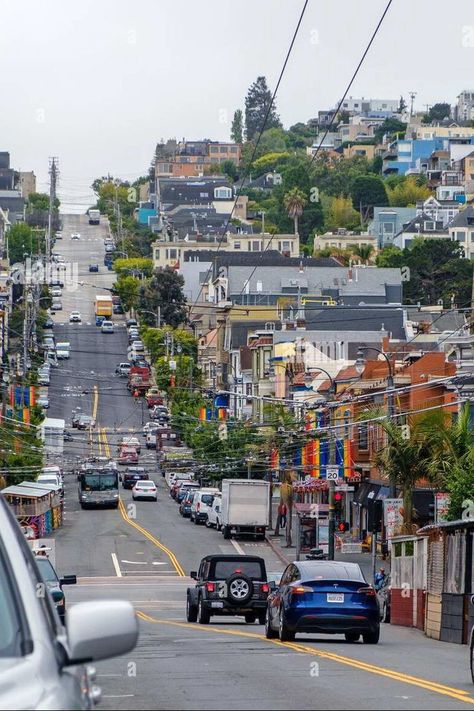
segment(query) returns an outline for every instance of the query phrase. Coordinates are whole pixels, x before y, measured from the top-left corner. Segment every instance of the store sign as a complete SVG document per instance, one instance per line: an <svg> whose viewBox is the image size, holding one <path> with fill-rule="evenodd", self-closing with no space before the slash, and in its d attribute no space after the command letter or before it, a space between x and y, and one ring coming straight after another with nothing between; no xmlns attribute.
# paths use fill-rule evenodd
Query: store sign
<svg viewBox="0 0 474 711"><path fill-rule="evenodd" d="M397 534L400 527L403 523L403 517L401 512L403 508L403 499L399 498L388 498L383 501L384 505L384 522L386 530L386 535L388 542Z"/></svg>

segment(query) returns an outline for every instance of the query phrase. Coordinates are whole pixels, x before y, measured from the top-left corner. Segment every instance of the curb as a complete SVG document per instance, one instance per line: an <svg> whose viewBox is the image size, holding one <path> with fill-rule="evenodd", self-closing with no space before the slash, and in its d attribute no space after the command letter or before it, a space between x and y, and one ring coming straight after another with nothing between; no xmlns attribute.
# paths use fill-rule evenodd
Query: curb
<svg viewBox="0 0 474 711"><path fill-rule="evenodd" d="M272 541L267 537L266 536L266 541L272 550L277 556L281 561L287 565L291 562L287 557L285 557L280 548Z"/></svg>

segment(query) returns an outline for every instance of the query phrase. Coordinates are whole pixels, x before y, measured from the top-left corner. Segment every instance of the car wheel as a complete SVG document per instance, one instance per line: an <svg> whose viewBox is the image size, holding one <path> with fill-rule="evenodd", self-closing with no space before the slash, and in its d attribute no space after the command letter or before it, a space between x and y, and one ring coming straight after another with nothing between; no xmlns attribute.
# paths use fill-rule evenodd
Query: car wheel
<svg viewBox="0 0 474 711"><path fill-rule="evenodd" d="M295 640L295 634L293 631L289 630L287 626L285 620L284 611L282 608L280 611L279 625L278 636L281 642L289 642Z"/></svg>
<svg viewBox="0 0 474 711"><path fill-rule="evenodd" d="M228 540L229 539L231 538L230 530L227 526L223 526L222 530L224 539Z"/></svg>
<svg viewBox="0 0 474 711"><path fill-rule="evenodd" d="M379 641L380 631L380 627L377 627L376 631L362 634L363 640L364 644L377 644Z"/></svg>
<svg viewBox="0 0 474 711"><path fill-rule="evenodd" d="M199 600L198 613L198 620L197 620L199 624L209 624L210 620L210 615L209 611L204 608L202 602L202 596Z"/></svg>
<svg viewBox="0 0 474 711"><path fill-rule="evenodd" d="M241 607L247 604L252 597L254 590L253 583L249 577L241 573L235 573L227 578L226 582L227 592L227 598L231 604L237 605Z"/></svg>
<svg viewBox="0 0 474 711"><path fill-rule="evenodd" d="M216 530L219 531L221 530L221 526L219 520L220 519L216 519Z"/></svg>
<svg viewBox="0 0 474 711"><path fill-rule="evenodd" d="M265 625L266 619L266 612L259 612L257 616L259 626L260 625Z"/></svg>
<svg viewBox="0 0 474 711"><path fill-rule="evenodd" d="M198 609L196 605L191 603L190 600L189 594L187 595L186 610L186 618L188 622L195 623L198 617Z"/></svg>
<svg viewBox="0 0 474 711"><path fill-rule="evenodd" d="M382 622L386 623L390 623L390 610L387 605L386 602L384 602L382 614Z"/></svg>
<svg viewBox="0 0 474 711"><path fill-rule="evenodd" d="M474 684L474 635L473 633L472 637L470 649L470 661L471 675L472 681Z"/></svg>
<svg viewBox="0 0 474 711"><path fill-rule="evenodd" d="M256 617L254 613L246 613L244 617L246 623L249 624L254 624L256 620Z"/></svg>
<svg viewBox="0 0 474 711"><path fill-rule="evenodd" d="M271 626L270 620L269 609L267 608L265 615L265 622L264 620L265 628L265 637L268 639L272 639L277 638L278 634Z"/></svg>
<svg viewBox="0 0 474 711"><path fill-rule="evenodd" d="M197 517L195 517L194 520L195 525L199 525L199 521Z"/></svg>
<svg viewBox="0 0 474 711"><path fill-rule="evenodd" d="M354 643L358 641L360 637L360 634L356 633L345 633L345 638L347 642Z"/></svg>

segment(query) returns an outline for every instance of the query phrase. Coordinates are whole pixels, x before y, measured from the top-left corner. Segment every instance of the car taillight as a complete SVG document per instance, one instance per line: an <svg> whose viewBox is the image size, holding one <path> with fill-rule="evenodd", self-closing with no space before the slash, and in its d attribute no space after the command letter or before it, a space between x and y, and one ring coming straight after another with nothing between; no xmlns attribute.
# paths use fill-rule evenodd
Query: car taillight
<svg viewBox="0 0 474 711"><path fill-rule="evenodd" d="M270 587L269 587L268 583L263 583L261 587L262 592L267 593L270 591Z"/></svg>
<svg viewBox="0 0 474 711"><path fill-rule="evenodd" d="M314 591L312 589L311 587L303 586L299 585L301 586L297 586L291 587L291 594L294 595L302 595L306 593L310 593Z"/></svg>
<svg viewBox="0 0 474 711"><path fill-rule="evenodd" d="M200 503L199 501L196 505L196 510L199 511L200 509Z"/></svg>
<svg viewBox="0 0 474 711"><path fill-rule="evenodd" d="M366 587L359 588L357 592L361 594L364 594L370 597L375 597L376 593L373 587L368 586Z"/></svg>
<svg viewBox="0 0 474 711"><path fill-rule="evenodd" d="M215 592L215 583L211 582L207 582L206 585L206 591L209 592Z"/></svg>

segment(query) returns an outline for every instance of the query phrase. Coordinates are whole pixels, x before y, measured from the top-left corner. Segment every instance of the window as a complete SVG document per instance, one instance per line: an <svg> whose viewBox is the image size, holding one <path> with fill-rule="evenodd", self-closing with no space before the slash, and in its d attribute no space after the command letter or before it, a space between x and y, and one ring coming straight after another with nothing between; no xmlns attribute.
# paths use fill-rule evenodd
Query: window
<svg viewBox="0 0 474 711"><path fill-rule="evenodd" d="M436 226L435 223L435 222L430 221L432 222L425 221L424 226L425 231L434 231Z"/></svg>
<svg viewBox="0 0 474 711"><path fill-rule="evenodd" d="M282 251L290 251L290 241L283 241L282 244Z"/></svg>
<svg viewBox="0 0 474 711"><path fill-rule="evenodd" d="M235 243L234 241L234 249L236 250L240 250L241 248L241 243L236 241Z"/></svg>
<svg viewBox="0 0 474 711"><path fill-rule="evenodd" d="M175 249L167 249L166 251L166 255L167 259L177 259L177 250Z"/></svg>
<svg viewBox="0 0 474 711"><path fill-rule="evenodd" d="M236 146L231 146L230 148L230 152L233 153L237 153L238 151L238 147Z"/></svg>
<svg viewBox="0 0 474 711"><path fill-rule="evenodd" d="M390 222L382 222L381 225L381 229L382 233L388 233L393 234L394 230L394 223Z"/></svg>
<svg viewBox="0 0 474 711"><path fill-rule="evenodd" d="M218 152L219 150L218 146L214 146L213 145L209 146L209 152L211 153Z"/></svg>
<svg viewBox="0 0 474 711"><path fill-rule="evenodd" d="M473 242L474 242L474 232L473 230L470 234L470 241Z"/></svg>
<svg viewBox="0 0 474 711"><path fill-rule="evenodd" d="M18 593L14 588L14 582L3 558L3 550L0 559L0 657L18 657L22 656L21 647L22 637L19 633L22 626L20 618L20 612L15 603Z"/></svg>
<svg viewBox="0 0 474 711"><path fill-rule="evenodd" d="M259 241L253 241L252 244L252 251L261 251L261 242Z"/></svg>
<svg viewBox="0 0 474 711"><path fill-rule="evenodd" d="M461 231L458 231L454 234L456 234L456 241L460 242L464 242L466 241L465 237L466 237L465 233Z"/></svg>
<svg viewBox="0 0 474 711"><path fill-rule="evenodd" d="M358 429L358 446L359 450L368 450L368 425L365 423L359 424Z"/></svg>
<svg viewBox="0 0 474 711"><path fill-rule="evenodd" d="M159 260L160 258L160 251L159 249L155 249L154 256L155 260Z"/></svg>

